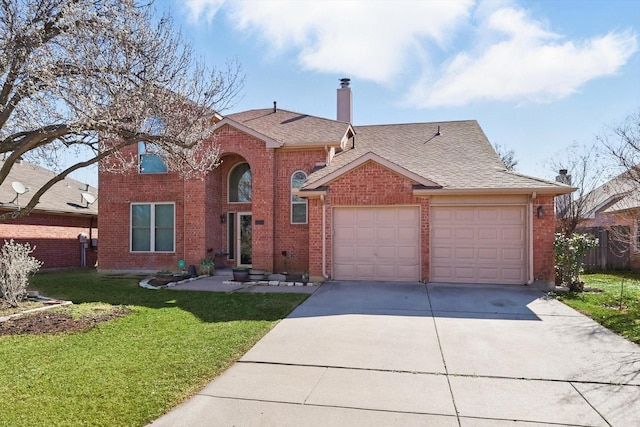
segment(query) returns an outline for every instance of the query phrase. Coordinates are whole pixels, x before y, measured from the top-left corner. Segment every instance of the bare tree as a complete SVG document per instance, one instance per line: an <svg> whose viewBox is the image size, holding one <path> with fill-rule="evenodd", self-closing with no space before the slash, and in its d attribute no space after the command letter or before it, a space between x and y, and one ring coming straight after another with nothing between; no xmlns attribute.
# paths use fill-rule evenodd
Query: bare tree
<svg viewBox="0 0 640 427"><path fill-rule="evenodd" d="M636 187L640 187L640 111L630 115L620 124L612 129L606 134L598 138L605 148L606 152L610 155L616 165L624 171L627 179L637 183Z"/></svg>
<svg viewBox="0 0 640 427"><path fill-rule="evenodd" d="M573 193L556 197L556 231L568 237L573 233L586 216L590 215L597 195L594 191L602 181L604 168L600 159L600 154L595 145L589 146L574 144L549 162L558 175L556 180L577 188Z"/></svg>
<svg viewBox="0 0 640 427"><path fill-rule="evenodd" d="M75 170L97 163L99 167L114 172L121 172L137 166L137 156L122 153L123 148L141 141L149 141L150 149L162 157L169 169L186 175L199 174L216 166L220 162L216 145L201 149L201 142L211 134L211 119L215 113L229 107L243 86L243 77L237 64L229 62L223 70L208 68L194 57L191 46L172 30L172 21L169 16L156 17L151 3L137 0L0 0L0 152L4 157L0 171L0 185L4 182L14 164L20 157L58 170L62 157L79 151L90 152L89 157L61 171L34 194L26 207L0 216L0 220L27 215L45 192ZM144 126L145 119L155 118L162 126Z"/></svg>
<svg viewBox="0 0 640 427"><path fill-rule="evenodd" d="M492 144L496 152L501 159L505 166L508 171L514 171L519 161L515 159L515 153L513 149L509 149L499 144Z"/></svg>

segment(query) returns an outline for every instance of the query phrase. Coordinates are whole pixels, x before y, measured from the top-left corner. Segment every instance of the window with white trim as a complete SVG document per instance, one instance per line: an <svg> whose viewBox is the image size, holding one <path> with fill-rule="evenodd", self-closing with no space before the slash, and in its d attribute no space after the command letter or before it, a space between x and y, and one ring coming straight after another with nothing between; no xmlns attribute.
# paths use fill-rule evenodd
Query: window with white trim
<svg viewBox="0 0 640 427"><path fill-rule="evenodd" d="M131 203L131 252L174 252L175 248L175 205L172 203Z"/></svg>
<svg viewBox="0 0 640 427"><path fill-rule="evenodd" d="M307 224L308 210L308 204L307 199L297 196L293 193L293 189L299 189L304 183L307 178L307 174L302 171L296 171L291 176L291 224Z"/></svg>
<svg viewBox="0 0 640 427"><path fill-rule="evenodd" d="M138 144L139 168L139 173L144 174L165 173L169 172L167 166L161 154L161 150L156 144L146 141L139 141ZM165 124L158 116L146 118L141 127L141 132L151 135L161 135L165 129Z"/></svg>
<svg viewBox="0 0 640 427"><path fill-rule="evenodd" d="M249 164L245 162L236 165L232 168L229 174L228 195L228 201L231 203L247 203L252 201L252 176Z"/></svg>

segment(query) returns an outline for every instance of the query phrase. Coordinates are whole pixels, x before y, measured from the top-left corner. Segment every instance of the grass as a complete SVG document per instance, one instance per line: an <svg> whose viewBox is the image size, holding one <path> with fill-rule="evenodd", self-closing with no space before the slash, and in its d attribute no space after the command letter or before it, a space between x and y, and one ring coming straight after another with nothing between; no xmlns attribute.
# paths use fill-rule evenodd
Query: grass
<svg viewBox="0 0 640 427"><path fill-rule="evenodd" d="M609 329L640 345L640 273L634 272L607 272L609 273L587 274L581 275L586 287L599 288L604 292L591 292L560 294L556 297L566 304L589 316Z"/></svg>
<svg viewBox="0 0 640 427"><path fill-rule="evenodd" d="M137 286L138 277L130 276L101 276L94 272L40 274L33 278L32 288L47 296L70 300L79 305L124 305L132 309L131 313L121 318L103 323L88 332L0 337L0 393L3 397L0 414L3 425L20 426L140 426L146 424L195 393L239 358L281 319L307 297L299 294L233 294L143 289Z"/></svg>

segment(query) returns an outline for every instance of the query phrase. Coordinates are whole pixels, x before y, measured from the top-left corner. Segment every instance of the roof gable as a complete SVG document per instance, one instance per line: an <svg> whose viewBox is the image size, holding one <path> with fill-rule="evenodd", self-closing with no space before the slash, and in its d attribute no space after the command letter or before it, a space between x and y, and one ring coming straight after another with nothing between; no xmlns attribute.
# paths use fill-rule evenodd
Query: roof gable
<svg viewBox="0 0 640 427"><path fill-rule="evenodd" d="M232 124L241 129L261 139L272 141L273 147L277 148L285 146L297 147L314 146L344 146L346 140L355 134L351 124L347 123L279 109L258 109L228 115L225 119L218 123L217 126L226 123Z"/></svg>
<svg viewBox="0 0 640 427"><path fill-rule="evenodd" d="M372 152L368 152L339 168L332 171L318 180L314 181L313 186L315 188L325 185L344 175L370 161L377 163L421 185L428 187L439 187L439 185L388 160Z"/></svg>

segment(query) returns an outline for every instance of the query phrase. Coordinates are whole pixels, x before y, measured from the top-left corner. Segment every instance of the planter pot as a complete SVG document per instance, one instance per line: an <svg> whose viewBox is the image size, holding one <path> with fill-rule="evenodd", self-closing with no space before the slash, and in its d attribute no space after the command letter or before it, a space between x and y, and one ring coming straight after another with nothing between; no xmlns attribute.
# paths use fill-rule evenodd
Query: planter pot
<svg viewBox="0 0 640 427"><path fill-rule="evenodd" d="M244 282L248 280L249 276L249 271L247 270L232 270L234 282L235 281L240 282Z"/></svg>

